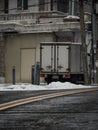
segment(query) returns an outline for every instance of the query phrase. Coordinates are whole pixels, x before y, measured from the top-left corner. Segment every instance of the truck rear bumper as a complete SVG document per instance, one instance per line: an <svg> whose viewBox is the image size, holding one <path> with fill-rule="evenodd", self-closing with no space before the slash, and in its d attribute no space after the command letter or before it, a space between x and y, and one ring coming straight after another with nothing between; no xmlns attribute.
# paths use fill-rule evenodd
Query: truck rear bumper
<svg viewBox="0 0 98 130"><path fill-rule="evenodd" d="M55 81L66 82L71 82L77 84L81 84L79 83L84 84L84 75L82 74L44 74L44 79L48 84Z"/></svg>

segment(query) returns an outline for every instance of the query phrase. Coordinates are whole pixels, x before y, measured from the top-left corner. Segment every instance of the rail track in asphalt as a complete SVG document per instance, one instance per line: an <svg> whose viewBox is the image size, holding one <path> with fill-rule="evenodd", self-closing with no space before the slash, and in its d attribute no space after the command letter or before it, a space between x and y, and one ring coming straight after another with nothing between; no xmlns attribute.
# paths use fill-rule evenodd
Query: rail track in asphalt
<svg viewBox="0 0 98 130"><path fill-rule="evenodd" d="M98 89L94 90L92 90L84 92L77 93L75 94L71 94L63 96L59 96L57 97L44 100L41 100L29 103L8 109L2 110L0 112L0 130L98 130ZM54 90L48 91L50 90L46 91L6 91L0 92L0 103L6 103L9 101L13 101L25 98L26 100L26 98L38 96L56 93L65 91L67 92L70 90Z"/></svg>
<svg viewBox="0 0 98 130"><path fill-rule="evenodd" d="M34 102L43 100L48 99L52 99L53 98L65 96L69 95L82 93L94 91L98 91L98 87L93 87L95 88L87 88L83 89L69 90L66 91L65 89L63 92L56 92L47 94L43 94L39 95L26 98L16 100L4 103L0 104L0 111L3 111L8 109L11 108L22 105Z"/></svg>

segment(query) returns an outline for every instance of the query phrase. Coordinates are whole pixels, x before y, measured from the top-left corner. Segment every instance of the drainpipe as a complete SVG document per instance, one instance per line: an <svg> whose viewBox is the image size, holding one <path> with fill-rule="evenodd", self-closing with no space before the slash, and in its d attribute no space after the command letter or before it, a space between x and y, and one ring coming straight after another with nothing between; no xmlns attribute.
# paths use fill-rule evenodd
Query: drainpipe
<svg viewBox="0 0 98 130"><path fill-rule="evenodd" d="M69 0L69 15L70 15L74 16L74 12L75 4L75 0Z"/></svg>
<svg viewBox="0 0 98 130"><path fill-rule="evenodd" d="M88 71L88 67L87 54L87 50L86 39L85 35L86 37L85 33L85 29L84 16L84 8L83 4L84 0L79 0L79 5L80 19L80 24L81 36L81 40L82 46L81 50L82 54L83 64L84 78L85 83L86 85L89 84L89 80Z"/></svg>
<svg viewBox="0 0 98 130"><path fill-rule="evenodd" d="M75 0L72 0L72 17L74 15L74 11L75 5Z"/></svg>
<svg viewBox="0 0 98 130"><path fill-rule="evenodd" d="M72 0L69 0L69 15L72 15Z"/></svg>
<svg viewBox="0 0 98 130"><path fill-rule="evenodd" d="M92 49L91 47L92 51L92 65L91 78L91 82L92 84L96 84L97 82L97 74L96 61L96 32L97 34L96 29L96 13L95 4L96 4L95 0L92 0Z"/></svg>

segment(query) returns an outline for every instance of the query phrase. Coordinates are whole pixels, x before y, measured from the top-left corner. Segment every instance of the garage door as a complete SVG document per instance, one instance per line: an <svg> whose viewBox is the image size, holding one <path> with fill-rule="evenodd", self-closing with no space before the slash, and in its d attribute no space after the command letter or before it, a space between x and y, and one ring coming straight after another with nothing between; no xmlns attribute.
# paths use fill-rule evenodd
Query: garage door
<svg viewBox="0 0 98 130"><path fill-rule="evenodd" d="M35 55L36 57L35 53L35 49L21 49L21 82L31 82L31 70L33 64L34 66L35 62Z"/></svg>

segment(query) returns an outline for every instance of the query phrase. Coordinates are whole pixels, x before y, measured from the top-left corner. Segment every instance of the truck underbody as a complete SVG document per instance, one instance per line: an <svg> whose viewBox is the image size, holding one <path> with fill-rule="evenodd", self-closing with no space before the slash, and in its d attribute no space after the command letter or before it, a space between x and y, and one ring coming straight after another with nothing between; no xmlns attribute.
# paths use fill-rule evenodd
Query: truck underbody
<svg viewBox="0 0 98 130"><path fill-rule="evenodd" d="M56 74L50 73L51 74L47 73L44 73L40 75L43 75L45 82L47 82L49 85L49 83L58 81L63 82L69 82L77 84L84 84L84 75L82 74L60 74L56 73L58 74L54 73Z"/></svg>

